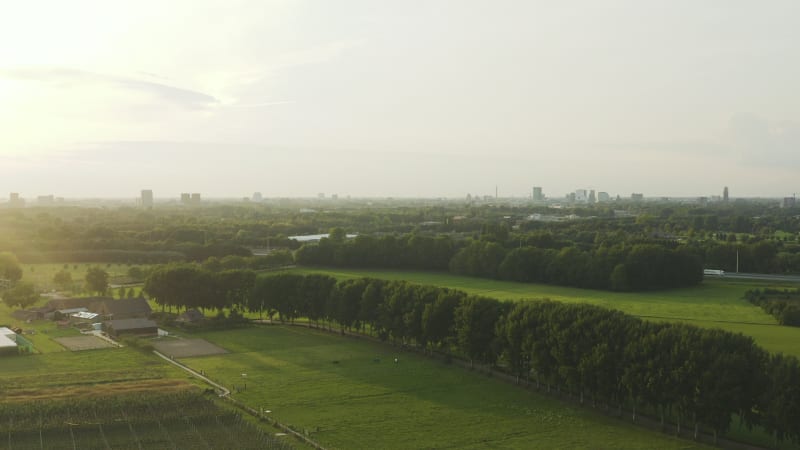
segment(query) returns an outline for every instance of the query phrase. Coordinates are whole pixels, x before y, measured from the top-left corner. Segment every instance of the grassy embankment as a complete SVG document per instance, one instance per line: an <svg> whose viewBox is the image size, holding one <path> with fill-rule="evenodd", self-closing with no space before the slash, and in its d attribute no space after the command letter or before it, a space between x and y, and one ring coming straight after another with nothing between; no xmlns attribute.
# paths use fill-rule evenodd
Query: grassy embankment
<svg viewBox="0 0 800 450"><path fill-rule="evenodd" d="M769 287L775 284L754 281L718 280L708 280L696 287L664 291L628 293L572 288L541 284L509 282L460 276L443 273L404 271L301 268L292 270L298 273L323 273L341 279L367 277L408 281L413 283L439 286L462 290L471 294L486 296L503 300L548 299L570 303L587 303L620 310L626 313L653 320L679 321L709 328L719 328L752 336L759 345L772 352L780 352L800 357L800 328L778 325L775 319L760 308L749 303L742 296L747 289Z"/></svg>

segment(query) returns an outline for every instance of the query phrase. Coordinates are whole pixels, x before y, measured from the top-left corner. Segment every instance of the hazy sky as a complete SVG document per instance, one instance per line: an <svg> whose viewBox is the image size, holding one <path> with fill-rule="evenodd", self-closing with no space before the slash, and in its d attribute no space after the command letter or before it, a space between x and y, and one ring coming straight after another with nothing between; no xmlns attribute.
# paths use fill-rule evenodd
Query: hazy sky
<svg viewBox="0 0 800 450"><path fill-rule="evenodd" d="M626 196L633 192L677 196L720 194L726 184L734 196L784 196L800 190L800 2L712 0L616 1L453 0L179 1L9 1L0 8L0 197L13 190L28 198L50 193L68 197L135 197L142 188L154 189L156 197L174 196L185 190L211 196L309 196L321 192L358 196L457 196L495 193L525 197L535 184L554 197L584 187Z"/></svg>

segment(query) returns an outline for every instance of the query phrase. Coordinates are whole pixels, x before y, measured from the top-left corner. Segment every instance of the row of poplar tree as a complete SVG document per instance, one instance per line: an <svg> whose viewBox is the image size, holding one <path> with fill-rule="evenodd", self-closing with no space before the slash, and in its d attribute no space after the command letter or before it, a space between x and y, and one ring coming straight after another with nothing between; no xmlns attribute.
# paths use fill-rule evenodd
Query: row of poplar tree
<svg viewBox="0 0 800 450"><path fill-rule="evenodd" d="M778 440L800 440L800 364L795 357L769 354L744 335L682 324L645 321L623 313L589 305L559 303L550 301L503 302L454 290L405 282L362 278L338 281L328 275L283 273L257 277L229 273L217 279L228 278L229 294L221 284L216 293L227 300L225 305L288 321L306 317L311 323L367 333L398 343L451 354L513 373L520 382L533 383L544 389L566 392L592 404L631 409L635 421L637 411L646 411L682 426L709 430L715 437L729 429L736 414L746 426L762 426ZM153 279L182 281L167 290L149 292L160 305L196 307L179 291L204 285L199 278L221 276L203 270L167 266L154 273Z"/></svg>

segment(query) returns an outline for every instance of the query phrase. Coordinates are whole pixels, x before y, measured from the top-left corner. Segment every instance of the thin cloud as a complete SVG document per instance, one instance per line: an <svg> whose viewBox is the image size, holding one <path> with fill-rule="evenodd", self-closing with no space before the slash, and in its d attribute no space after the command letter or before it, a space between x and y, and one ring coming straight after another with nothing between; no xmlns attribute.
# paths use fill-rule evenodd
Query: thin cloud
<svg viewBox="0 0 800 450"><path fill-rule="evenodd" d="M212 96L204 93L160 83L128 77L104 74L63 67L19 67L7 69L0 69L0 77L25 81L66 84L104 84L111 85L126 89L147 92L163 100L191 109L200 109L219 104L219 100Z"/></svg>
<svg viewBox="0 0 800 450"><path fill-rule="evenodd" d="M226 105L226 107L235 108L256 108L277 106L281 105L294 104L294 101L270 101L272 102L250 103L237 103Z"/></svg>

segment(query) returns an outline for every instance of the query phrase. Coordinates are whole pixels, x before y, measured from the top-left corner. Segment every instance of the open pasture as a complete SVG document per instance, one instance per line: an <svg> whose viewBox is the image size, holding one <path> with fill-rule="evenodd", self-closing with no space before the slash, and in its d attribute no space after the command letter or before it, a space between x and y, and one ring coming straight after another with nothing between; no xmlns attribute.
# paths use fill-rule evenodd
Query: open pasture
<svg viewBox="0 0 800 450"><path fill-rule="evenodd" d="M772 352L780 352L800 357L800 328L778 325L775 319L760 308L749 303L743 296L748 289L769 287L773 284L755 281L707 280L697 287L651 292L617 292L582 289L540 284L510 282L460 276L443 273L406 271L338 269L307 269L291 269L300 273L322 273L341 279L368 277L395 280L403 280L414 283L446 287L502 300L549 299L569 303L586 303L620 310L631 315L654 320L678 321L705 327L722 329L752 336L759 345Z"/></svg>
<svg viewBox="0 0 800 450"><path fill-rule="evenodd" d="M233 397L258 410L266 410L277 420L309 434L311 438L330 448L560 448L701 448L693 443L636 427L618 419L608 417L488 378L484 375L402 351L388 345L333 335L322 331L286 326L264 326L197 334L232 351L225 355L181 359L191 367L204 370L207 375L233 389Z"/></svg>

